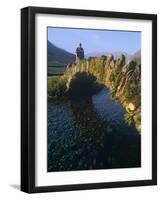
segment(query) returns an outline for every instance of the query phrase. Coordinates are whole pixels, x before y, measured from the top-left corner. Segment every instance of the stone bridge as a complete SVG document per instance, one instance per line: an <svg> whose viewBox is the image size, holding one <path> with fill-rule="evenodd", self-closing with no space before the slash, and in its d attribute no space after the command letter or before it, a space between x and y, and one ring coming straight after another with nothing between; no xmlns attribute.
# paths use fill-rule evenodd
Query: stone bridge
<svg viewBox="0 0 161 200"><path fill-rule="evenodd" d="M127 61L123 53L119 58L115 60L112 54L100 57L92 57L86 60L85 59L76 64L72 64L66 71L62 78L66 79L66 86L68 90L71 82L73 80L77 73L82 73L86 72L87 76L91 74L96 77L97 81L103 84L110 89L112 97L117 98L121 103L124 107L129 115L129 119L131 118L134 120L136 127L139 132L141 131L141 65L136 63L135 61Z"/></svg>

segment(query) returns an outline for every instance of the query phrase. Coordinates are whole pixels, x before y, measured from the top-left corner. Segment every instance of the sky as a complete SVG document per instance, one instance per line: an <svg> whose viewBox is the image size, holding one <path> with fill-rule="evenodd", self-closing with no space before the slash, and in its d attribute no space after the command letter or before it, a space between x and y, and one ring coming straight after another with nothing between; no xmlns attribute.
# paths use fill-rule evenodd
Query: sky
<svg viewBox="0 0 161 200"><path fill-rule="evenodd" d="M95 52L106 52L110 53L119 52L124 52L131 55L141 48L141 32L119 31L105 30L83 29L62 28L58 28L48 27L48 40L52 43L58 47L62 48L69 52L74 53L79 43L82 43L82 46L84 49L85 54L87 54Z"/></svg>

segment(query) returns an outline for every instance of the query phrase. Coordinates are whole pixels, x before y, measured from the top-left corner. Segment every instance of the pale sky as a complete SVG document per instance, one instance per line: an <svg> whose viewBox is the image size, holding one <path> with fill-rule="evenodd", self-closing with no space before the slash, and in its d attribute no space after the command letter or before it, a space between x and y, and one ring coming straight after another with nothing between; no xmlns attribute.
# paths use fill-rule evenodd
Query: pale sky
<svg viewBox="0 0 161 200"><path fill-rule="evenodd" d="M81 42L84 49L85 53L86 54L94 52L111 52L109 53L118 52L125 52L132 55L133 54L138 50L141 48L141 32L120 31L104 30L83 29L61 28L55 28L49 27L48 30L48 40L55 45L68 51L75 54L75 50L79 43Z"/></svg>

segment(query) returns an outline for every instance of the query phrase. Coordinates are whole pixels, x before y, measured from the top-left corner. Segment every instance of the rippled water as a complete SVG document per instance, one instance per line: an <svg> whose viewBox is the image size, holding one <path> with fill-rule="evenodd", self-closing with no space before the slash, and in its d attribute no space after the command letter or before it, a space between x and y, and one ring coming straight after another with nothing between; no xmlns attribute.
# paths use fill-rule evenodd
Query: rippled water
<svg viewBox="0 0 161 200"><path fill-rule="evenodd" d="M134 167L140 167L141 152L140 151L140 136L137 132L133 123L130 128L124 121L125 110L119 102L111 99L107 88L103 88L100 92L90 97L83 97L72 99L68 99L54 103L50 103L48 106L48 172L55 171L80 170L97 169L125 168Z"/></svg>

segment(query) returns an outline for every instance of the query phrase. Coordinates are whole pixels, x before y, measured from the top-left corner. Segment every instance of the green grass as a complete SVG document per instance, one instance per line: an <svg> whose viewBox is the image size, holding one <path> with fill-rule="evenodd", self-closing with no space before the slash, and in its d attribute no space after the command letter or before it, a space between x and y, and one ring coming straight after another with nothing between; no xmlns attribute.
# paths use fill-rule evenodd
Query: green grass
<svg viewBox="0 0 161 200"><path fill-rule="evenodd" d="M54 65L50 66L49 64L48 69L48 75L52 76L53 75L59 75L64 74L64 73L66 70L66 65Z"/></svg>
<svg viewBox="0 0 161 200"><path fill-rule="evenodd" d="M48 79L48 97L53 96L57 97L61 96L65 93L66 87L66 81L65 79L61 79L60 76L49 76Z"/></svg>

